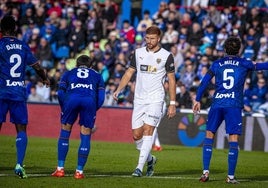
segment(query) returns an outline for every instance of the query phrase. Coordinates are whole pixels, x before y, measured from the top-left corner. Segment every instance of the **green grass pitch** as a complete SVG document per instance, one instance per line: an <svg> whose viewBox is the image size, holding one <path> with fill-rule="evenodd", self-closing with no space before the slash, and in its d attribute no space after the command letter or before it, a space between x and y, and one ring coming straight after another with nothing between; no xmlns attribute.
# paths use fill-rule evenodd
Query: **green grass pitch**
<svg viewBox="0 0 268 188"><path fill-rule="evenodd" d="M65 166L66 177L60 178L51 177L50 174L55 170L57 163L57 139L40 138L30 137L28 140L28 146L25 160L26 170L29 177L26 179L21 179L14 175L14 168L16 160L15 153L15 137L0 135L0 187L15 188L26 188L31 187L36 188L40 187L59 188L82 188L84 187L93 188L188 188L209 187L207 188L224 187L230 187L230 186L251 188L263 188L268 187L268 153L262 152L252 152L240 151L236 174L237 178L241 183L238 185L230 185L225 183L227 168L227 150L220 150L214 149L211 163L210 176L210 181L205 183L200 183L198 180L202 171L201 156L202 152L202 148L193 148L178 146L163 145L163 151L152 153L157 156L158 160L155 169L155 173L153 177L147 177L135 178L130 176L136 166L138 158L138 152L135 148L135 144L122 143L92 142L91 148L91 152L84 170L86 178L79 180L74 179L73 175L76 165L79 140L70 140L70 146Z"/></svg>

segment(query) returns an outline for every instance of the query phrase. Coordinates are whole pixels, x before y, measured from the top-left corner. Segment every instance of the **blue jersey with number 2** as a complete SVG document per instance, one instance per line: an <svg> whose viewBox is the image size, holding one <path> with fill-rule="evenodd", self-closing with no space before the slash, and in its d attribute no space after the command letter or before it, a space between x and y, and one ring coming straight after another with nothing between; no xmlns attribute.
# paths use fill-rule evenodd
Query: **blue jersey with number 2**
<svg viewBox="0 0 268 188"><path fill-rule="evenodd" d="M0 99L7 99L15 101L25 101L27 98L26 89L24 79L25 81L25 74L26 66L36 64L37 60L33 55L28 45L22 41L12 37L4 37L0 39L0 47L1 51L0 56Z"/></svg>

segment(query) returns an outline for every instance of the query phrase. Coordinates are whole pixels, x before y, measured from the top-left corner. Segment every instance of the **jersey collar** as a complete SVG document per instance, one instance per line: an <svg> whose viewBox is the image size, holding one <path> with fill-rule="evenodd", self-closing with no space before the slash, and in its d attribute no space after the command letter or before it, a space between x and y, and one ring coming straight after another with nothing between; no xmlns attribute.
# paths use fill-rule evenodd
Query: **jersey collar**
<svg viewBox="0 0 268 188"><path fill-rule="evenodd" d="M161 50L161 46L158 47L160 48L155 51L149 51L149 50L146 46L146 51L149 52L157 53L158 52Z"/></svg>

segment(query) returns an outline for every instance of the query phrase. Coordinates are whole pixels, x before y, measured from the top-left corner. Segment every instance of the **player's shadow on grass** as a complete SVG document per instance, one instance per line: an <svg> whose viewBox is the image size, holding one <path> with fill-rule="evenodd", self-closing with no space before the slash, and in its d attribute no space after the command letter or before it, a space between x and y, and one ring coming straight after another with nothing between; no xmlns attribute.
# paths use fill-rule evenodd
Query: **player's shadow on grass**
<svg viewBox="0 0 268 188"><path fill-rule="evenodd" d="M254 176L245 178L239 178L239 180L248 181L248 182L253 181L268 181L268 175L258 175Z"/></svg>
<svg viewBox="0 0 268 188"><path fill-rule="evenodd" d="M111 168L111 171L102 171L98 169L92 168L90 169L84 169L84 172L86 176L91 176L89 175L98 176L108 176L106 177L113 176L127 176L132 174L132 171L119 171L121 172L114 171L113 172ZM26 172L30 174L35 174L38 176L40 176L44 175L44 176L52 174L55 171L56 167L44 167L36 166L32 166L30 167L26 167ZM65 170L65 174L68 178L68 176L73 176L74 172L75 172L75 168L73 169L68 167L63 170ZM5 170L14 170L14 168L6 167Z"/></svg>
<svg viewBox="0 0 268 188"><path fill-rule="evenodd" d="M14 170L15 166L14 167L8 166L9 167L1 166L0 169L0 171L5 171Z"/></svg>
<svg viewBox="0 0 268 188"><path fill-rule="evenodd" d="M180 175L184 176L193 175L198 174L196 175L201 175L202 170L201 172L200 169L183 170L181 170L177 169L179 170L176 171L168 172L155 171L155 175L162 176L182 176ZM218 173L223 173L223 171L217 170L213 170L213 173L217 174Z"/></svg>

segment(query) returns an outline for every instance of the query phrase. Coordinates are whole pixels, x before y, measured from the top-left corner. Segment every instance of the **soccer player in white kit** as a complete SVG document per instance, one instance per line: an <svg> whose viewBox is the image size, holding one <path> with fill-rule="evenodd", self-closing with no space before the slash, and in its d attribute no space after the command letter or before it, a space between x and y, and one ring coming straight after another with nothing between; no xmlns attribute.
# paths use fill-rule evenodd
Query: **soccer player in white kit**
<svg viewBox="0 0 268 188"><path fill-rule="evenodd" d="M145 39L146 45L147 46L136 49L134 53L129 67L126 71L121 80L117 89L113 95L114 99L117 100L119 94L136 72L136 81L132 119L132 128L133 138L136 144L137 149L140 150L138 164L132 175L135 177L141 177L144 165L147 161L147 169L146 176L152 176L154 172L154 166L156 162L156 157L151 154L153 140L152 136L154 131L162 117L165 93L164 84L165 79L168 79L169 85L170 104L167 111L167 117L172 118L176 113L175 101L176 91L176 83L174 71L174 59L172 54L160 46L159 43L161 39L161 30L156 26L147 27Z"/></svg>

